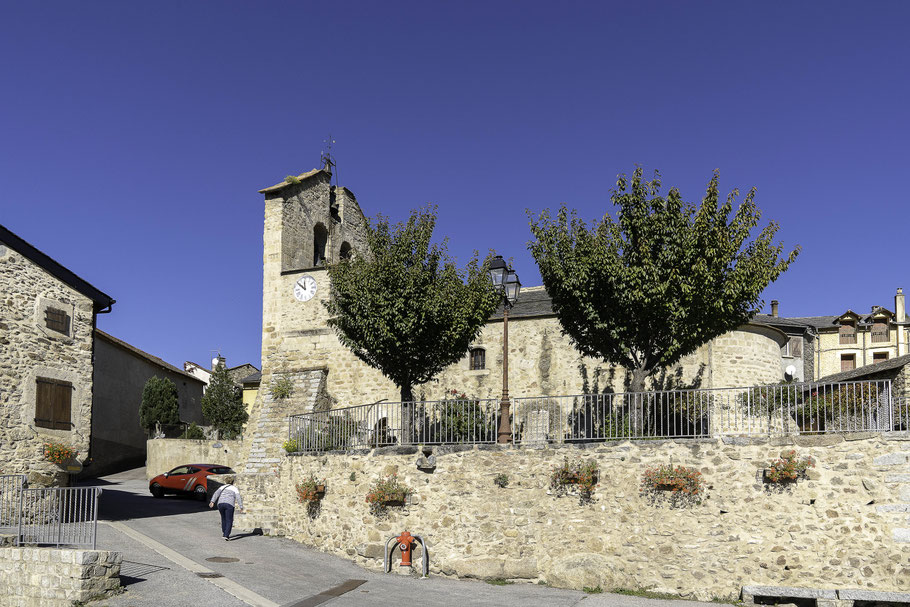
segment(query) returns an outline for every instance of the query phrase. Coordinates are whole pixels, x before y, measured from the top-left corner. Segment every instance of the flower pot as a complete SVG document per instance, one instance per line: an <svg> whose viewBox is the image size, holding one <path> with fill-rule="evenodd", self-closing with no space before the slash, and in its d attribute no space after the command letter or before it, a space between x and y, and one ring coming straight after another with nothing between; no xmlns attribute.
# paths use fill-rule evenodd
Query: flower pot
<svg viewBox="0 0 910 607"><path fill-rule="evenodd" d="M769 470L764 468L763 473L763 483L768 484L786 485L791 484L796 484L798 479L799 478L781 478L777 480L772 480L769 476Z"/></svg>

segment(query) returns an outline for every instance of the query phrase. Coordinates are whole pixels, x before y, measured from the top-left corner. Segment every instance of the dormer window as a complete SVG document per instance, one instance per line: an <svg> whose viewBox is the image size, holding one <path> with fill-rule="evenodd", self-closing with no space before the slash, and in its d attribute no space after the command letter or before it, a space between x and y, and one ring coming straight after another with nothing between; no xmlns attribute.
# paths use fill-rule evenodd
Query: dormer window
<svg viewBox="0 0 910 607"><path fill-rule="evenodd" d="M887 322L882 319L877 319L873 322L872 329L872 342L890 342L890 335Z"/></svg>
<svg viewBox="0 0 910 607"><path fill-rule="evenodd" d="M839 344L856 344L856 329L853 321L843 321L839 329Z"/></svg>
<svg viewBox="0 0 910 607"><path fill-rule="evenodd" d="M485 350L482 348L473 348L469 350L469 370L480 370L485 369Z"/></svg>

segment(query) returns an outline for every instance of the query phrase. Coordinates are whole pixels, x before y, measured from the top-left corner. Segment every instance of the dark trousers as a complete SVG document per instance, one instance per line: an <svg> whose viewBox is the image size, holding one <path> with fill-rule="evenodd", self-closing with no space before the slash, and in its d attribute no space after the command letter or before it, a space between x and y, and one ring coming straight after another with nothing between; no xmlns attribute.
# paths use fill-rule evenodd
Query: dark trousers
<svg viewBox="0 0 910 607"><path fill-rule="evenodd" d="M222 531L225 538L229 537L232 529L234 513L234 506L230 504L218 504L218 509L221 517Z"/></svg>

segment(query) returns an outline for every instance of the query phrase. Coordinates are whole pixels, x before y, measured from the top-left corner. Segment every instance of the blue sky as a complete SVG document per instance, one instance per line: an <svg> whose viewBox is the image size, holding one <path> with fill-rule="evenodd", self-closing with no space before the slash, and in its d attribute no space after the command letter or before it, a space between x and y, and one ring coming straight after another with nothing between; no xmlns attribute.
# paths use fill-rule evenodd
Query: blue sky
<svg viewBox="0 0 910 607"><path fill-rule="evenodd" d="M450 251L463 262L473 249L495 248L513 261L524 284L540 283L528 248L526 211L567 204L591 220L610 210L609 192L619 172L656 169L689 200L699 200L713 169L720 169L722 190L755 188L764 217L781 223L780 241L804 247L798 262L765 292L765 300L780 299L782 316L833 314L878 304L891 308L896 287L910 288L906 268L908 98L910 2L778 2L293 2L92 2L3 2L0 24L0 222L118 300L111 314L99 318L99 327L178 366L185 360L207 362L216 348L233 364L260 361L262 188L316 165L329 132L335 140L339 183L354 191L366 214L400 219L427 201L439 205L439 235L450 237Z"/></svg>

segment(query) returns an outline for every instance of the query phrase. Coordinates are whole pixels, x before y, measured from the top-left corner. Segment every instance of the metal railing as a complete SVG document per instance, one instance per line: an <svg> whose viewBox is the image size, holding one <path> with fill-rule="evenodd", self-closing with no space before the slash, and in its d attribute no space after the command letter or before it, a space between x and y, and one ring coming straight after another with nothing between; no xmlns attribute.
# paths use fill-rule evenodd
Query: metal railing
<svg viewBox="0 0 910 607"><path fill-rule="evenodd" d="M15 533L18 527L18 514L20 506L20 495L22 491L26 486L26 475L0 475L0 534L7 535Z"/></svg>
<svg viewBox="0 0 910 607"><path fill-rule="evenodd" d="M499 401L495 399L464 399L457 400L422 401L409 403L394 403L384 402L306 414L290 416L288 439L296 443L296 451L321 451L364 448L394 445L403 442L426 444L471 444L496 442Z"/></svg>
<svg viewBox="0 0 910 607"><path fill-rule="evenodd" d="M25 475L0 475L0 534L13 535L17 545L91 546L93 550L96 546L98 509L98 502L102 489L97 487L43 488L28 489Z"/></svg>
<svg viewBox="0 0 910 607"><path fill-rule="evenodd" d="M513 398L511 410L512 443L524 445L572 442L597 442L624 439L691 438L731 435L779 435L910 430L910 400L892 398L890 380L830 383L796 383L743 388L702 389ZM290 416L288 438L295 443L291 450L304 452L376 447L397 444L472 444L496 442L500 402L495 399L464 399L399 403L379 403Z"/></svg>
<svg viewBox="0 0 910 607"><path fill-rule="evenodd" d="M20 494L17 533L17 545L91 546L93 550L96 546L98 510L98 502L102 489L98 487L70 487L68 488L49 488L23 489Z"/></svg>

